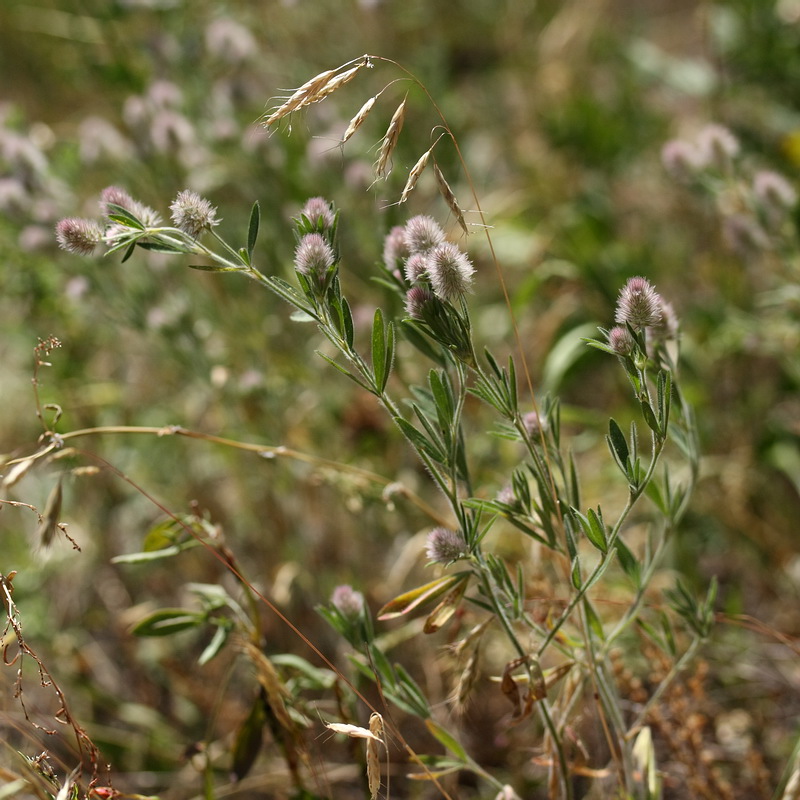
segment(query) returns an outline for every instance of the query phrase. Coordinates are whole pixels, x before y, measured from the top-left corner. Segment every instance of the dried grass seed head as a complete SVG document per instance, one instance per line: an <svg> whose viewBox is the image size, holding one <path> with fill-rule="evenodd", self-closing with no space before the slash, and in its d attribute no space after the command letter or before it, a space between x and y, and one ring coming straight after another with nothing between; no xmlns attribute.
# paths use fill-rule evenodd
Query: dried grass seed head
<svg viewBox="0 0 800 800"><path fill-rule="evenodd" d="M434 147L430 147L418 160L411 170L405 186L401 194L399 202L404 203L415 187L420 177L426 166Z"/></svg>
<svg viewBox="0 0 800 800"><path fill-rule="evenodd" d="M364 122L377 101L377 95L368 99L349 123L348 127L342 137L341 142L343 144L349 140L361 126Z"/></svg>
<svg viewBox="0 0 800 800"><path fill-rule="evenodd" d="M630 279L622 289L618 299L615 316L615 321L621 325L628 323L635 329L640 329L656 325L660 322L662 313L661 309L663 300L646 278L638 276Z"/></svg>
<svg viewBox="0 0 800 800"><path fill-rule="evenodd" d="M173 222L177 228L195 240L202 232L218 225L220 221L217 217L217 209L207 200L192 190L185 190L180 192L170 206Z"/></svg>
<svg viewBox="0 0 800 800"><path fill-rule="evenodd" d="M91 254L99 243L103 242L103 231L98 223L93 220L71 217L60 220L57 224L55 229L58 245L63 249L76 254L85 255Z"/></svg>
<svg viewBox="0 0 800 800"><path fill-rule="evenodd" d="M405 117L406 98L405 97L394 113L387 130L382 141L375 167L376 174L380 177L384 177L388 174L389 162L396 146L402 129Z"/></svg>
<svg viewBox="0 0 800 800"><path fill-rule="evenodd" d="M473 275L475 270L469 258L454 244L450 242L443 242L437 246L427 255L428 275L435 294L442 300L452 302L464 296L471 288Z"/></svg>
<svg viewBox="0 0 800 800"><path fill-rule="evenodd" d="M456 197L437 164L434 164L434 173L440 193L461 227L465 234L469 233L464 216L464 213L457 201Z"/></svg>

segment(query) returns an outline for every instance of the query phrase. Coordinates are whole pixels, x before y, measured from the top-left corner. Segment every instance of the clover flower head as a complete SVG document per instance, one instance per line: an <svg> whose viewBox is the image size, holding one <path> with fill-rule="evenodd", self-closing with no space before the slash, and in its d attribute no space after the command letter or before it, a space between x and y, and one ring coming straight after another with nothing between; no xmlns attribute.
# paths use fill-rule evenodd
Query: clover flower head
<svg viewBox="0 0 800 800"><path fill-rule="evenodd" d="M447 564L460 558L466 554L467 546L463 535L459 532L442 527L437 527L428 534L426 545L426 552L430 561L442 564Z"/></svg>
<svg viewBox="0 0 800 800"><path fill-rule="evenodd" d="M56 237L59 247L70 252L82 255L88 255L92 253L98 244L103 241L103 231L98 223L93 220L71 217L60 220L56 226Z"/></svg>
<svg viewBox="0 0 800 800"><path fill-rule="evenodd" d="M703 166L725 168L737 157L740 151L739 141L729 129L719 124L708 124L700 131L697 137L697 146L702 159Z"/></svg>
<svg viewBox="0 0 800 800"><path fill-rule="evenodd" d="M393 226L385 238L383 249L383 258L384 266L391 272L397 269L400 263L409 256L409 251L406 244L405 231L405 227L401 226Z"/></svg>
<svg viewBox="0 0 800 800"><path fill-rule="evenodd" d="M522 419L523 424L528 434L532 438L538 438L546 426L540 415L537 411L532 411L525 414Z"/></svg>
<svg viewBox="0 0 800 800"><path fill-rule="evenodd" d="M454 244L450 242L443 242L431 250L428 256L428 273L434 293L441 299L450 302L462 297L470 290L472 283L472 277L475 270L469 258Z"/></svg>
<svg viewBox="0 0 800 800"><path fill-rule="evenodd" d="M702 155L695 144L681 139L674 139L665 143L661 151L661 160L664 167L669 174L678 179L685 180L691 177L700 171L704 165Z"/></svg>
<svg viewBox="0 0 800 800"><path fill-rule="evenodd" d="M322 235L317 232L304 235L295 249L294 264L296 270L318 284L323 286L327 279L328 271L335 262L335 255L330 245Z"/></svg>
<svg viewBox="0 0 800 800"><path fill-rule="evenodd" d="M797 202L797 192L784 176L771 170L760 170L753 177L753 191L756 198L768 209L780 212L794 207Z"/></svg>
<svg viewBox="0 0 800 800"><path fill-rule="evenodd" d="M621 325L629 323L635 330L657 325L661 320L663 300L650 283L644 277L632 277L620 291L615 314L615 321Z"/></svg>
<svg viewBox="0 0 800 800"><path fill-rule="evenodd" d="M334 223L334 214L330 203L324 197L313 197L307 200L301 211L301 215L306 217L311 223L317 225L321 219L323 229L330 229Z"/></svg>
<svg viewBox="0 0 800 800"><path fill-rule="evenodd" d="M621 356L627 356L633 353L635 346L635 341L629 329L625 326L615 326L607 333L609 346L613 349L615 353Z"/></svg>
<svg viewBox="0 0 800 800"><path fill-rule="evenodd" d="M429 289L418 286L414 286L406 293L405 305L406 311L411 318L419 320L424 320L424 309L425 305L435 299L434 295Z"/></svg>
<svg viewBox="0 0 800 800"><path fill-rule="evenodd" d="M424 215L418 215L408 220L404 230L405 244L409 254L429 251L446 240L444 231L432 217Z"/></svg>
<svg viewBox="0 0 800 800"><path fill-rule="evenodd" d="M412 284L417 281L428 272L429 260L427 254L419 252L413 254L407 258L404 267L405 276L408 282Z"/></svg>
<svg viewBox="0 0 800 800"><path fill-rule="evenodd" d="M169 206L172 213L172 219L176 227L195 240L202 232L219 224L216 214L218 210L207 200L191 190L184 190L179 193L174 202Z"/></svg>
<svg viewBox="0 0 800 800"><path fill-rule="evenodd" d="M127 191L117 186L109 186L102 191L100 197L100 208L104 217L108 217L113 211L108 204L120 206L129 212L141 222L146 228L153 228L161 225L161 218L157 211L131 197Z"/></svg>
<svg viewBox="0 0 800 800"><path fill-rule="evenodd" d="M352 619L360 616L364 609L364 598L362 593L355 590L349 585L345 584L336 587L332 593L330 601L335 608L344 616Z"/></svg>

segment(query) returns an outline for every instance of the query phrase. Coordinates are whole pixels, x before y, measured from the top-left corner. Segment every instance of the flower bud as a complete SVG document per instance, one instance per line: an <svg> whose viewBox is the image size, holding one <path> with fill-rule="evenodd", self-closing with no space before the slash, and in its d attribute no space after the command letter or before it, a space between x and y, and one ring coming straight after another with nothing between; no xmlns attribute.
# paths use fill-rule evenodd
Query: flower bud
<svg viewBox="0 0 800 800"><path fill-rule="evenodd" d="M332 593L330 602L343 616L351 619L356 618L361 615L364 609L364 598L362 593L354 590L350 585L345 584L336 587Z"/></svg>
<svg viewBox="0 0 800 800"><path fill-rule="evenodd" d="M330 229L334 223L334 214L330 204L324 197L314 197L307 200L301 211L301 215L306 217L312 224L325 230Z"/></svg>
<svg viewBox="0 0 800 800"><path fill-rule="evenodd" d="M619 355L624 357L632 354L635 347L635 341L628 328L624 326L616 326L608 332L608 342L610 347Z"/></svg>
<svg viewBox="0 0 800 800"><path fill-rule="evenodd" d="M294 264L297 271L309 278L316 287L324 288L327 282L330 267L335 263L335 255L330 245L320 233L308 233L301 239L295 251Z"/></svg>

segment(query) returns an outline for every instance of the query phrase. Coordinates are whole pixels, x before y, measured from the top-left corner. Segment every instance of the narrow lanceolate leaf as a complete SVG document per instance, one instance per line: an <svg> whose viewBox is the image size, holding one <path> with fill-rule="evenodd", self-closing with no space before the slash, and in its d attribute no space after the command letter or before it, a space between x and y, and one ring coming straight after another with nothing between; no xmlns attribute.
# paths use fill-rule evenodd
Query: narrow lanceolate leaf
<svg viewBox="0 0 800 800"><path fill-rule="evenodd" d="M135 636L164 636L169 635L198 626L206 619L203 614L180 608L170 608L157 611L147 616L133 627L132 631Z"/></svg>
<svg viewBox="0 0 800 800"><path fill-rule="evenodd" d="M415 588L396 597L383 606L378 613L378 619L382 621L398 617L431 602L444 594L461 582L465 582L470 573L464 572L444 577Z"/></svg>
<svg viewBox="0 0 800 800"><path fill-rule="evenodd" d="M655 433L657 437L662 437L663 435L660 425L650 405L647 401L641 401L641 408L644 419L649 428Z"/></svg>
<svg viewBox="0 0 800 800"><path fill-rule="evenodd" d="M243 779L249 772L261 748L263 735L263 728L266 721L266 716L263 702L260 695L256 699L248 715L237 732L232 753L232 772L237 781Z"/></svg>
<svg viewBox="0 0 800 800"><path fill-rule="evenodd" d="M396 341L395 338L394 324L390 321L387 326L386 337L385 374L383 384L380 388L382 392L385 388L392 370L392 366L394 362Z"/></svg>
<svg viewBox="0 0 800 800"><path fill-rule="evenodd" d="M252 258L253 251L256 243L260 225L260 207L257 200L253 205L250 217L248 230L247 249L248 255Z"/></svg>
<svg viewBox="0 0 800 800"><path fill-rule="evenodd" d="M431 719L426 719L425 724L429 731L440 743L462 761L466 763L469 760L466 752L461 744L443 727Z"/></svg>
<svg viewBox="0 0 800 800"><path fill-rule="evenodd" d="M587 536L595 547L606 553L608 548L605 526L600 516L594 510L590 508L587 513L589 528L587 531Z"/></svg>
<svg viewBox="0 0 800 800"><path fill-rule="evenodd" d="M378 308L375 312L373 324L371 345L373 372L373 376L377 387L382 391L385 386L388 377L387 370L386 355L387 357L385 332L382 311Z"/></svg>
<svg viewBox="0 0 800 800"><path fill-rule="evenodd" d="M612 417L609 421L609 429L608 440L610 448L620 467L624 471L626 471L626 466L629 455L629 450L624 434L615 420Z"/></svg>

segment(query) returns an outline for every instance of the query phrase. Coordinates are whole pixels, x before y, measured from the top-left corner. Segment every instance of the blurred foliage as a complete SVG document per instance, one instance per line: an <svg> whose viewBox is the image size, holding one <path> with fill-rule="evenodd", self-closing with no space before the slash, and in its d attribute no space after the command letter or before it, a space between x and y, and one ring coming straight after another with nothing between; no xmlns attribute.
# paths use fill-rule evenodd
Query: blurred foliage
<svg viewBox="0 0 800 800"><path fill-rule="evenodd" d="M268 136L255 122L281 92L364 52L395 59L421 79L457 134L491 227L535 384L550 373L579 455L596 468L596 482L583 488L589 500L601 495L612 465L598 449L609 413L624 419L628 388L595 353L583 350L546 372L554 345L583 324L608 325L616 294L627 276L643 273L674 305L682 320L685 379L703 433L704 476L689 518L674 544L673 566L697 586L719 576L722 619L708 652L706 715L722 764L756 751L775 784L791 749L798 710L797 671L783 642L800 636L796 521L799 511L797 243L792 230L782 251L731 250L714 199L668 177L659 160L663 143L715 121L727 125L742 141L745 163L782 171L794 184L800 164L800 4L795 0L688 2L468 0L442 4L411 0L301 0L267 3L166 0L4 0L0 15L0 321L0 452L29 453L41 431L30 386L36 340L55 334L63 343L40 373L42 401L62 407L61 432L104 425L179 426L239 440L278 445L369 469L438 501L400 440L371 403L312 354L320 345L314 328L291 322L283 305L239 280L190 272L160 257L87 261L56 250L52 227L62 215L96 215L96 195L108 184L120 185L163 214L179 189L195 188L219 207L228 238L244 240L252 200L262 203L262 230L257 258L264 271L285 275L293 248L288 220L310 195L328 196L342 209L341 240L355 316L369 319L382 290L371 280L385 231L411 213L448 214L432 185L423 181L405 208L392 205L412 164L430 144L435 119L424 97L413 96L390 182L370 189L373 152L405 87L393 86L355 139L341 151L336 141L364 100L397 75L386 63ZM112 563L113 556L141 550L144 535L165 516L137 487L177 514L195 511L217 525L250 579L324 652L341 646L314 611L338 583L353 582L377 608L422 564L416 534L427 520L401 498L387 505L379 487L313 463L257 456L175 436L105 436L74 441L79 451L25 476L8 496L42 508L58 474L68 467L111 464L118 470L65 477L62 518L82 552L62 540L46 551L33 540L38 518L24 507L2 509L3 573L18 569L15 595L30 643L57 677L78 716L130 791L192 797L200 784L201 743L229 738L253 709L254 683L232 655L199 668L193 662L208 642L189 631L176 640L133 640L129 629L151 609L183 605L186 581L232 585L223 566L198 549L182 554L179 569ZM468 240L480 272L474 315L477 334L494 347L511 340L511 322L482 238ZM14 669L4 669L2 715L8 737L1 761L44 748L13 697ZM309 652L277 618L263 613L270 653ZM482 455L484 482L499 489L508 479L502 445L489 444ZM728 764L735 797L759 797L756 778ZM26 669L32 717L47 716L51 697L35 690L35 669ZM468 190L452 153L440 155L460 199ZM487 765L508 755L478 735L471 743ZM72 741L49 739L46 747L69 764ZM488 702L476 712L475 731L494 712ZM411 641L405 650L425 663L425 647Z"/></svg>

